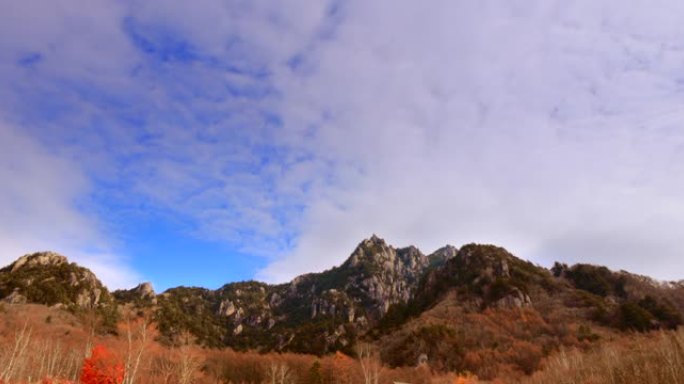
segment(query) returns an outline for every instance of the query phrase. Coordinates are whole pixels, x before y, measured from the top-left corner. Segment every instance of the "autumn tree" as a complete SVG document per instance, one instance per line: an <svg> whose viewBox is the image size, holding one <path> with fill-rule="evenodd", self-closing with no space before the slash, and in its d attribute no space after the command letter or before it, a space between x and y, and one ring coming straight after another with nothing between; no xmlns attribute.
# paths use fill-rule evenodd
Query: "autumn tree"
<svg viewBox="0 0 684 384"><path fill-rule="evenodd" d="M349 384L353 382L354 360L348 356L338 351L332 358L332 361L328 370L331 383L338 384Z"/></svg>
<svg viewBox="0 0 684 384"><path fill-rule="evenodd" d="M123 365L117 362L111 353L103 345L98 345L93 348L90 357L85 359L81 372L80 379L81 384L122 384L124 379L125 374Z"/></svg>
<svg viewBox="0 0 684 384"><path fill-rule="evenodd" d="M478 377L470 374L463 374L465 375L460 375L455 379L454 384L478 384Z"/></svg>

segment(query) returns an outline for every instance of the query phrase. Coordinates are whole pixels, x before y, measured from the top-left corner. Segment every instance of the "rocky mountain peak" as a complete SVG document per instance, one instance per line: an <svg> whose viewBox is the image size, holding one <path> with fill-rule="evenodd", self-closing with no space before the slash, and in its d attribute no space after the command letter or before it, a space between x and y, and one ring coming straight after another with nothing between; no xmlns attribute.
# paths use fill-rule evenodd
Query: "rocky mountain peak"
<svg viewBox="0 0 684 384"><path fill-rule="evenodd" d="M419 249L414 246L408 246L410 247L401 248L396 250L398 260L406 267L410 269L420 268L421 270L427 263L427 258Z"/></svg>
<svg viewBox="0 0 684 384"><path fill-rule="evenodd" d="M39 303L49 305L60 305L93 308L109 302L109 293L91 270L69 262L67 257L54 252L38 252L32 254L28 254L21 257L7 267L0 269L0 297L9 302L17 303L22 302Z"/></svg>
<svg viewBox="0 0 684 384"><path fill-rule="evenodd" d="M359 244L348 259L340 268L348 274L344 284L340 287L355 293L351 299L352 301L365 303L362 310L372 319L378 319L385 313L392 304L405 303L412 297L417 281L421 278L429 263L426 256L413 246L396 249L377 236L373 235Z"/></svg>
<svg viewBox="0 0 684 384"><path fill-rule="evenodd" d="M142 297L148 298L152 298L156 296L155 292L151 283L149 282L144 282L132 289Z"/></svg>
<svg viewBox="0 0 684 384"><path fill-rule="evenodd" d="M373 242L378 242L385 243L384 239L383 239L379 237L374 233L375 234L372 234L370 238L369 238L364 241Z"/></svg>
<svg viewBox="0 0 684 384"><path fill-rule="evenodd" d="M503 248L492 245L474 244L469 244L462 247L452 260L463 268L467 268L472 270L476 270L491 277L501 277L505 278L509 277L509 263L518 259Z"/></svg>
<svg viewBox="0 0 684 384"><path fill-rule="evenodd" d="M43 252L38 252L22 256L8 267L3 269L4 270L9 269L10 272L15 272L22 268L28 268L40 266L56 266L64 264L68 264L68 259L64 256L55 252L47 251Z"/></svg>
<svg viewBox="0 0 684 384"><path fill-rule="evenodd" d="M429 263L430 267L436 267L440 266L444 264L449 260L455 257L458 252L458 248L451 245L447 245L435 251L431 254L427 256Z"/></svg>
<svg viewBox="0 0 684 384"><path fill-rule="evenodd" d="M440 256L446 258L444 259L449 259L455 257L459 250L457 247L448 244L444 246L433 252L430 256Z"/></svg>
<svg viewBox="0 0 684 384"><path fill-rule="evenodd" d="M152 285L150 282L143 282L131 290L134 295L141 300L146 301L156 302L156 294Z"/></svg>
<svg viewBox="0 0 684 384"><path fill-rule="evenodd" d="M374 234L369 238L364 240L358 245L349 258L347 262L350 266L358 266L364 263L382 264L388 262L393 262L396 257L396 252L394 248L388 245L385 241Z"/></svg>
<svg viewBox="0 0 684 384"><path fill-rule="evenodd" d="M144 282L133 288L128 290L118 290L113 292L113 296L121 303L132 303L140 306L153 305L157 303L157 296L151 283L149 282Z"/></svg>

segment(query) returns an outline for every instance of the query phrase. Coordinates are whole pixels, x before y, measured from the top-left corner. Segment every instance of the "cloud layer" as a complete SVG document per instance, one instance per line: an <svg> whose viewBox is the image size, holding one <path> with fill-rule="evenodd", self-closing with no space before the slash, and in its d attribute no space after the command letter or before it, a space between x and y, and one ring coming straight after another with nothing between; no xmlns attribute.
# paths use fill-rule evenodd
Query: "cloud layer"
<svg viewBox="0 0 684 384"><path fill-rule="evenodd" d="M681 250L676 239L684 228L681 194L684 183L676 176L682 173L682 61L681 26L676 21L683 8L669 1L658 6L628 7L583 2L570 6L557 3L443 2L430 7L390 3L369 7L367 3L349 2L339 9L341 21L302 57L302 70L282 77L288 98L284 110L284 120L294 132L306 122L317 122L308 145L318 158L335 164L333 173L341 178L312 194L296 249L261 272L265 278L283 279L314 264L320 269L342 259L360 237L376 231L397 244L417 244L429 251L445 243L491 242L507 246L520 255L548 265L554 259L600 263L666 278L680 278Z"/></svg>
<svg viewBox="0 0 684 384"><path fill-rule="evenodd" d="M678 237L684 230L683 132L684 46L683 6L676 1L638 2L628 8L619 2L500 1L437 1L428 5L403 2L289 2L278 7L267 1L199 1L186 4L148 1L79 3L63 0L51 2L32 1L3 5L0 32L0 92L6 134L32 148L29 156L3 156L3 177L9 178L13 160L28 171L19 181L57 191L48 198L34 197L48 206L19 214L17 191L32 187L12 183L1 196L0 207L13 214L2 220L8 239L26 238L25 243L50 245L68 240L77 254L99 243L125 250L131 222L171 222L180 236L226 244L234 252L261 258L264 266L256 277L280 282L300 273L328 268L342 261L360 239L375 233L398 245L416 244L428 252L446 243L484 242L501 244L523 257L545 264L555 260L601 263L667 279L684 277ZM62 232L32 231L34 224L10 225L13 216L42 223L47 212L69 221ZM126 269L125 258L109 257ZM70 175L56 180L39 175Z"/></svg>
<svg viewBox="0 0 684 384"><path fill-rule="evenodd" d="M0 191L0 215L3 229L0 233L0 264L5 266L21 255L38 251L51 250L67 255L74 261L88 266L111 288L129 287L139 280L138 274L126 267L124 258L114 253L109 239L103 236L104 229L97 220L83 213L78 205L85 203L83 196L88 194L89 184L87 179L74 164L50 154L9 123L1 122L0 127L0 178L3 182Z"/></svg>

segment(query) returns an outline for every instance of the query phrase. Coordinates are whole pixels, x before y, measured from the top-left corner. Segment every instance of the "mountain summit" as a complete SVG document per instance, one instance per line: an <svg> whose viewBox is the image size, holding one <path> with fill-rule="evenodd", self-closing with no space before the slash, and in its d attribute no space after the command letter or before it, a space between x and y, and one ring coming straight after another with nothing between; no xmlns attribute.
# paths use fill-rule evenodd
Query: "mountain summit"
<svg viewBox="0 0 684 384"><path fill-rule="evenodd" d="M93 272L74 263L70 263L66 257L54 252L39 252L31 254L24 255L8 266L0 269L0 297L4 297L5 301L12 303L21 303L28 302L49 305L73 306L83 308L94 308L108 305L112 302L109 292Z"/></svg>

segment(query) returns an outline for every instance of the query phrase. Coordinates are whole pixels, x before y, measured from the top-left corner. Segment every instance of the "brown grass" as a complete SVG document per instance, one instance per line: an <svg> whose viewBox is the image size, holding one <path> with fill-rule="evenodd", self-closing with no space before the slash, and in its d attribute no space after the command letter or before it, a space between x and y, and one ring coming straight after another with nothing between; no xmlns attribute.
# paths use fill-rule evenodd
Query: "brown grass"
<svg viewBox="0 0 684 384"><path fill-rule="evenodd" d="M589 384L657 384L664 383L673 384L684 383L684 330L639 335L604 344L591 352L567 351L563 350L547 359L542 370L522 382L526 384L568 384L572 383Z"/></svg>

